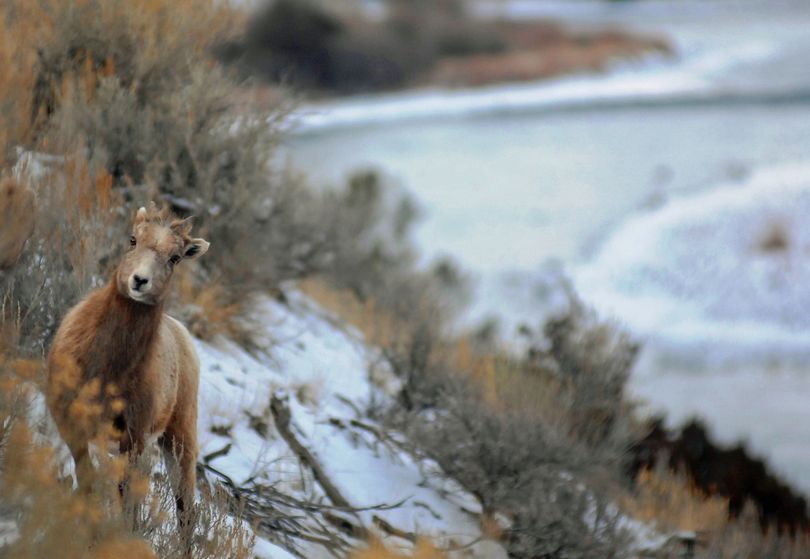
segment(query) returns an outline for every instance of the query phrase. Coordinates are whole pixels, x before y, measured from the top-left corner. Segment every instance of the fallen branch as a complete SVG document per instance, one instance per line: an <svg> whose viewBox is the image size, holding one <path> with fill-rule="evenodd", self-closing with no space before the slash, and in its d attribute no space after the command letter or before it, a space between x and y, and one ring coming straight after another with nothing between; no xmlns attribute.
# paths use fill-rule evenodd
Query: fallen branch
<svg viewBox="0 0 810 559"><path fill-rule="evenodd" d="M375 514L373 517L373 521L376 527L385 533L389 535L404 539L412 543L416 543L417 537L413 532L408 532L395 527L385 520Z"/></svg>
<svg viewBox="0 0 810 559"><path fill-rule="evenodd" d="M209 464L198 464L198 471L202 480L208 481L208 474L212 474L231 496L230 507L232 514L243 517L253 526L257 533L276 543L281 545L299 557L305 557L294 540L300 540L316 544L322 547L335 557L342 557L352 547L350 543L333 530L329 530L319 518L323 516L322 504L302 501L280 492L270 486L258 484L252 479L239 486L230 477Z"/></svg>
<svg viewBox="0 0 810 559"><path fill-rule="evenodd" d="M227 455L230 451L232 447L232 443L228 443L227 445L220 449L212 452L202 457L204 463L208 463L219 457Z"/></svg>
<svg viewBox="0 0 810 559"><path fill-rule="evenodd" d="M442 518L431 506L424 502L420 501L413 501L412 505L424 508L429 513L431 514L433 518L437 520L441 520Z"/></svg>
<svg viewBox="0 0 810 559"><path fill-rule="evenodd" d="M357 405L352 401L344 396L340 394L336 394L336 398L343 403L352 408L355 413L357 417L361 417L363 415L361 411Z"/></svg>
<svg viewBox="0 0 810 559"><path fill-rule="evenodd" d="M332 482L316 458L296 437L290 428L291 418L291 413L286 400L274 394L271 399L270 408L274 418L276 429L292 451L296 454L301 462L310 468L316 481L333 504L348 511L353 508L337 487Z"/></svg>
<svg viewBox="0 0 810 559"><path fill-rule="evenodd" d="M374 437L375 441L380 443L384 448L390 457L402 461L399 455L401 450L396 441L374 426L354 419L346 420L333 417L328 419L328 423L334 427L351 432L351 428L359 429L371 434ZM376 444L370 445L376 452L377 448ZM356 432L351 434L356 436Z"/></svg>

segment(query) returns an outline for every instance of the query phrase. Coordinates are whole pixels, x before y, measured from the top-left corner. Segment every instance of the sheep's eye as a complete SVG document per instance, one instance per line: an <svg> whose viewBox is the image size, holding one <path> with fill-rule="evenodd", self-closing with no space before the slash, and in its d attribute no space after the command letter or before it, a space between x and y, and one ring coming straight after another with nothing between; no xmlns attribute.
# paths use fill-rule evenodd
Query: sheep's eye
<svg viewBox="0 0 810 559"><path fill-rule="evenodd" d="M173 255L169 260L169 261L171 265L175 265L179 263L181 261L181 257L178 255Z"/></svg>
<svg viewBox="0 0 810 559"><path fill-rule="evenodd" d="M129 242L130 242L130 246L132 247L136 246L137 241L135 236L131 236Z"/></svg>

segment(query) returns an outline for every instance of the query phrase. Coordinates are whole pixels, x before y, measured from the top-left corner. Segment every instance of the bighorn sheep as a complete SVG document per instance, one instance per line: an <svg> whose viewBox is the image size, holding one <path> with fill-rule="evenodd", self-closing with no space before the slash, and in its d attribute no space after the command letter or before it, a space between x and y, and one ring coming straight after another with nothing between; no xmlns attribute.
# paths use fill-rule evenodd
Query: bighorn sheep
<svg viewBox="0 0 810 559"><path fill-rule="evenodd" d="M151 205L149 210L141 207L136 214L128 251L107 284L91 293L66 315L55 336L48 359L47 401L61 435L68 445L76 463L76 474L80 485L85 487L92 472L87 445L106 429L121 451L135 457L150 439L157 438L170 464L176 465L175 457L179 457L180 484L176 495L179 514L193 503L196 478L197 443L196 436L199 361L190 335L185 327L162 311L174 269L181 261L201 257L208 249L209 243L202 239L190 237L191 221L174 219ZM88 421L87 405L94 411Z"/></svg>

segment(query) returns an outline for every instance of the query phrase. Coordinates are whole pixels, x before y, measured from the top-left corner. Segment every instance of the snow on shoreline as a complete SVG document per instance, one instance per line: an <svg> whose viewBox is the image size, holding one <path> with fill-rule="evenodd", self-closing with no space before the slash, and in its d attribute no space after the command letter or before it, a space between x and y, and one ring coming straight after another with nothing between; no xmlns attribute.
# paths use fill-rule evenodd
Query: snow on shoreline
<svg viewBox="0 0 810 559"><path fill-rule="evenodd" d="M417 120L527 111L554 111L662 102L691 102L712 99L720 95L743 95L756 92L734 91L717 82L717 78L735 66L761 62L773 56L779 50L778 41L759 40L740 44L734 43L721 48L691 51L684 45L677 45L678 59L672 60L660 55L649 56L644 63L618 64L608 74L570 76L519 84L508 84L461 90L429 89L409 92L358 97L305 106L291 116L290 128L297 133L313 133L348 127L379 125Z"/></svg>

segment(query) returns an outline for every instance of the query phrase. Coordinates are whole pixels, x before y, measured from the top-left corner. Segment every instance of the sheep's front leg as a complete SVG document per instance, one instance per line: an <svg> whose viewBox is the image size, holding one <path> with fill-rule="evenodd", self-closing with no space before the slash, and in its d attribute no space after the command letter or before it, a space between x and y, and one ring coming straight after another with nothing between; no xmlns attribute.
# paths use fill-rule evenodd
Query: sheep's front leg
<svg viewBox="0 0 810 559"><path fill-rule="evenodd" d="M74 471L78 488L81 493L86 494L90 494L92 488L93 476L93 468L89 453L88 442L76 442L70 441L68 445L71 454L74 460Z"/></svg>
<svg viewBox="0 0 810 559"><path fill-rule="evenodd" d="M184 429L182 425L172 424L167 429L160 441L166 463L174 485L178 521L187 553L191 551L196 515L194 504L196 484L196 464L197 458L196 433L194 429Z"/></svg>
<svg viewBox="0 0 810 559"><path fill-rule="evenodd" d="M119 452L121 457L126 457L127 462L123 476L118 483L118 493L122 510L131 521L134 528L137 521L138 499L133 497L130 489L133 479L137 474L137 462L145 450L145 434L143 430L123 425L124 429L119 442ZM125 421L121 418L116 420L116 429ZM149 476L148 470L142 474Z"/></svg>

